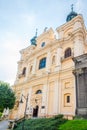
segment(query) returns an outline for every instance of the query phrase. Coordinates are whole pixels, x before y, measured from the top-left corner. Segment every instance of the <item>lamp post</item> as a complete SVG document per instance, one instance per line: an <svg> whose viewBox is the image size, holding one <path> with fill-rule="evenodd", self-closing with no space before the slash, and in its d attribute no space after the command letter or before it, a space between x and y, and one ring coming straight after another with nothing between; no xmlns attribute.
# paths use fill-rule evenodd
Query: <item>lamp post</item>
<svg viewBox="0 0 87 130"><path fill-rule="evenodd" d="M22 97L25 99L26 103L24 104L26 104L24 114L24 119L25 121L27 107L28 98L29 94L28 93L26 98L22 93L22 95L20 102L21 103L23 103ZM22 126L22 130L24 130L24 122L23 120Z"/></svg>

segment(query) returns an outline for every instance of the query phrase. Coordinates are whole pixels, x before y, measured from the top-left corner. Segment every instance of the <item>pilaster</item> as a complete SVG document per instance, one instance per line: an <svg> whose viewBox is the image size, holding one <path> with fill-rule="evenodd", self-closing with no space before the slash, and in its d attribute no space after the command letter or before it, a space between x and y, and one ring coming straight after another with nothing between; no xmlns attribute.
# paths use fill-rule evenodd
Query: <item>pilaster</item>
<svg viewBox="0 0 87 130"><path fill-rule="evenodd" d="M61 81L62 80L58 79L58 104L59 102L58 109L58 113L61 114L61 104L62 98L62 94L61 89L62 91L61 85Z"/></svg>
<svg viewBox="0 0 87 130"><path fill-rule="evenodd" d="M46 69L47 72L50 72L50 59L51 55L50 51L48 51L47 56Z"/></svg>
<svg viewBox="0 0 87 130"><path fill-rule="evenodd" d="M58 113L58 108L59 104L58 99L59 94L58 89L58 81L56 79L55 83L54 92L54 115L57 115Z"/></svg>
<svg viewBox="0 0 87 130"><path fill-rule="evenodd" d="M37 59L35 57L33 65L32 74L35 74L36 67L36 63Z"/></svg>
<svg viewBox="0 0 87 130"><path fill-rule="evenodd" d="M59 71L61 68L61 60L62 48L60 46L57 50L57 54L56 67L56 71Z"/></svg>
<svg viewBox="0 0 87 130"><path fill-rule="evenodd" d="M47 86L45 85L43 85L43 89L42 98L42 105L41 112L43 115L43 117L46 113L47 106L46 108L47 100Z"/></svg>
<svg viewBox="0 0 87 130"><path fill-rule="evenodd" d="M26 76L26 80L27 80L29 76L29 72L30 64L29 62L27 66Z"/></svg>

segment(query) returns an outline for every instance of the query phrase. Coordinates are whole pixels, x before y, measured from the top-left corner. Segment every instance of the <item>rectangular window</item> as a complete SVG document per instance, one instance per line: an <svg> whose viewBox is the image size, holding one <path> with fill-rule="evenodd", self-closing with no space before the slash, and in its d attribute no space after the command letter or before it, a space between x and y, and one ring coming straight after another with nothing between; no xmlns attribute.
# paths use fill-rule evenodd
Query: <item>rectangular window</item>
<svg viewBox="0 0 87 130"><path fill-rule="evenodd" d="M70 96L67 96L67 103L70 103Z"/></svg>
<svg viewBox="0 0 87 130"><path fill-rule="evenodd" d="M42 59L41 59L39 63L39 69L45 68L46 66L46 57Z"/></svg>

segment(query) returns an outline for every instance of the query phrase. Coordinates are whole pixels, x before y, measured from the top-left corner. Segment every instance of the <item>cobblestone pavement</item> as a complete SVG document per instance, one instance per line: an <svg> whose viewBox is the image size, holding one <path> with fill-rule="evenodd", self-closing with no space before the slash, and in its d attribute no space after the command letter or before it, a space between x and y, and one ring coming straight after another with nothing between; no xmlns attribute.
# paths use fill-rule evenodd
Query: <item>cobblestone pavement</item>
<svg viewBox="0 0 87 130"><path fill-rule="evenodd" d="M7 130L8 126L8 120L3 120L5 121L0 121L0 130Z"/></svg>

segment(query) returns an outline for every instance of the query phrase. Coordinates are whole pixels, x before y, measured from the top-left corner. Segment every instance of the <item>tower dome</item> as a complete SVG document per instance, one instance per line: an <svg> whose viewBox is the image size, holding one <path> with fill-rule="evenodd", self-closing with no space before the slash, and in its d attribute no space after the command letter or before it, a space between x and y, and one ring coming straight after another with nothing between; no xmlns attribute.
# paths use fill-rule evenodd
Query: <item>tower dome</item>
<svg viewBox="0 0 87 130"><path fill-rule="evenodd" d="M78 15L77 13L73 11L73 3L71 6L71 11L68 16L67 15L66 22L67 22L71 20Z"/></svg>

